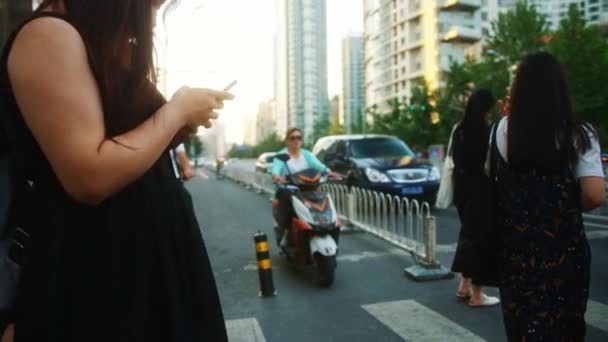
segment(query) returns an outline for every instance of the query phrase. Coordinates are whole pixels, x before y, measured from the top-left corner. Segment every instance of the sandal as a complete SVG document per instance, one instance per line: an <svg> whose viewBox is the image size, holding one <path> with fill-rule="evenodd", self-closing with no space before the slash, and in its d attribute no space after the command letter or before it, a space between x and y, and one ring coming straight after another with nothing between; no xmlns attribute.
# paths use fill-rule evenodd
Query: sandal
<svg viewBox="0 0 608 342"><path fill-rule="evenodd" d="M480 303L475 304L470 301L468 302L468 306L471 307L488 307L495 306L499 304L500 304L500 299L496 297L491 297L484 294L482 296L483 301Z"/></svg>
<svg viewBox="0 0 608 342"><path fill-rule="evenodd" d="M463 300L469 299L471 296L471 291L469 291L465 294L458 291L456 293L456 297Z"/></svg>

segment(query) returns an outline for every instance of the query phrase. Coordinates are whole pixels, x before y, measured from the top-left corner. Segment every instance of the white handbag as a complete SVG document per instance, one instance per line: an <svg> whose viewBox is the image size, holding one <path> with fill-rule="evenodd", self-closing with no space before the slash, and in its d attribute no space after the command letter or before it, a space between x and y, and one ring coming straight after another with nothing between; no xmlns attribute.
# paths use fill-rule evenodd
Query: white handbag
<svg viewBox="0 0 608 342"><path fill-rule="evenodd" d="M440 186L438 191L437 198L435 205L437 209L446 209L452 206L453 202L454 192L452 175L453 175L454 164L452 156L450 152L451 151L453 136L458 124L453 127L450 137L447 151L442 170L441 177Z"/></svg>

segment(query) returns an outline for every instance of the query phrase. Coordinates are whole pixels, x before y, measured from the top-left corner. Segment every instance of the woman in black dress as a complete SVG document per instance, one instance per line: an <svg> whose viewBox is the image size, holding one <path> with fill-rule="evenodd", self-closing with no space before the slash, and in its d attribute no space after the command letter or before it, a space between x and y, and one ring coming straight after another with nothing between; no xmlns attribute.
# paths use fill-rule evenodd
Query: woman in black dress
<svg viewBox="0 0 608 342"><path fill-rule="evenodd" d="M499 231L502 243L500 290L505 327L509 341L583 341L585 336L585 313L589 292L590 270L590 249L585 235L582 212L602 205L605 201L604 178L601 162L599 141L592 127L575 119L563 70L555 58L547 53L538 53L527 56L520 65L511 92L510 113L498 125L494 146L499 152L497 185L499 217Z"/></svg>
<svg viewBox="0 0 608 342"><path fill-rule="evenodd" d="M496 103L494 95L488 89L478 89L472 93L467 103L464 118L453 132L451 152L454 162L453 178L454 190L454 200L461 222L461 229L456 253L453 262L452 271L463 274L456 296L468 300L468 304L475 307L499 305L498 298L488 296L483 293L481 286L485 279L481 279L479 271L482 267L480 258L478 244L481 244L482 231L489 222L484 216L487 212L488 198L483 185L488 183L488 179L484 172L485 161L488 148L489 134L488 121L490 114Z"/></svg>
<svg viewBox="0 0 608 342"><path fill-rule="evenodd" d="M216 112L231 95L220 91L182 88L167 103L154 86L153 31L156 13L164 0L46 0L33 16L8 42L3 58L0 94L7 102L1 111L16 137L12 152L19 165L19 176L25 177L31 185L31 201L23 225L31 236L25 247L23 271L12 325L4 339L21 342L56 341L94 342L127 341L227 341L224 321L211 267L190 199L173 171L169 151L200 125L210 126Z"/></svg>

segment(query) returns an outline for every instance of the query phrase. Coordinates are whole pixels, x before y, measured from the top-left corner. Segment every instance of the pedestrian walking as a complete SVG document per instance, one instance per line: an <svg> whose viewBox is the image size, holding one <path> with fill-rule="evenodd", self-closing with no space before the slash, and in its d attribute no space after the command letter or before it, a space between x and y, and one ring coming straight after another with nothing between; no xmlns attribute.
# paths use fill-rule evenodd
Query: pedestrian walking
<svg viewBox="0 0 608 342"><path fill-rule="evenodd" d="M482 231L489 222L486 218L487 213L488 197L482 184L487 184L489 180L484 171L485 160L488 148L489 134L488 121L492 110L496 104L496 99L491 91L482 88L474 91L468 99L463 120L457 126L453 131L451 148L449 152L452 156L454 165L453 172L454 201L461 223L461 227L458 244L452 267L453 272L462 273L462 278L455 296L468 301L468 306L475 307L495 306L500 302L498 298L489 296L483 293L482 286L486 280L480 271L481 255L479 255L479 244L484 244Z"/></svg>
<svg viewBox="0 0 608 342"><path fill-rule="evenodd" d="M583 225L582 213L600 206L605 202L605 194L598 136L591 126L575 118L563 70L558 61L549 53L536 53L525 57L519 66L511 91L508 116L501 120L492 136L492 149L497 151L495 165L497 172L496 184L498 207L498 232L502 245L499 265L501 270L500 289L505 329L509 341L583 341L585 336L585 314L589 291L591 253Z"/></svg>
<svg viewBox="0 0 608 342"><path fill-rule="evenodd" d="M0 340L21 342L46 341L66 342L149 341L227 341L227 334L213 274L192 205L180 179L175 177L170 151L201 126L210 127L224 101L233 97L227 92L183 87L167 102L157 90L154 83L153 32L157 11L165 0L44 0L31 18L8 39L3 57L0 77L1 115L17 139L9 152L16 163L16 176L25 177L30 185L28 213L17 222L31 235L23 251L24 255L16 305L5 334L0 331Z"/></svg>

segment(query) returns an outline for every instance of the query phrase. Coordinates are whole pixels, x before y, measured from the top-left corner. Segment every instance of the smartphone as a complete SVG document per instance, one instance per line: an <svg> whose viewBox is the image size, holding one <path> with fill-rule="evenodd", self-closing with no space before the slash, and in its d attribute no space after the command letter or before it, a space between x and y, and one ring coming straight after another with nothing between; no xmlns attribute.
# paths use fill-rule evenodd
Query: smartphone
<svg viewBox="0 0 608 342"><path fill-rule="evenodd" d="M237 80L235 80L233 81L224 88L223 91L228 91L232 88L237 84Z"/></svg>

